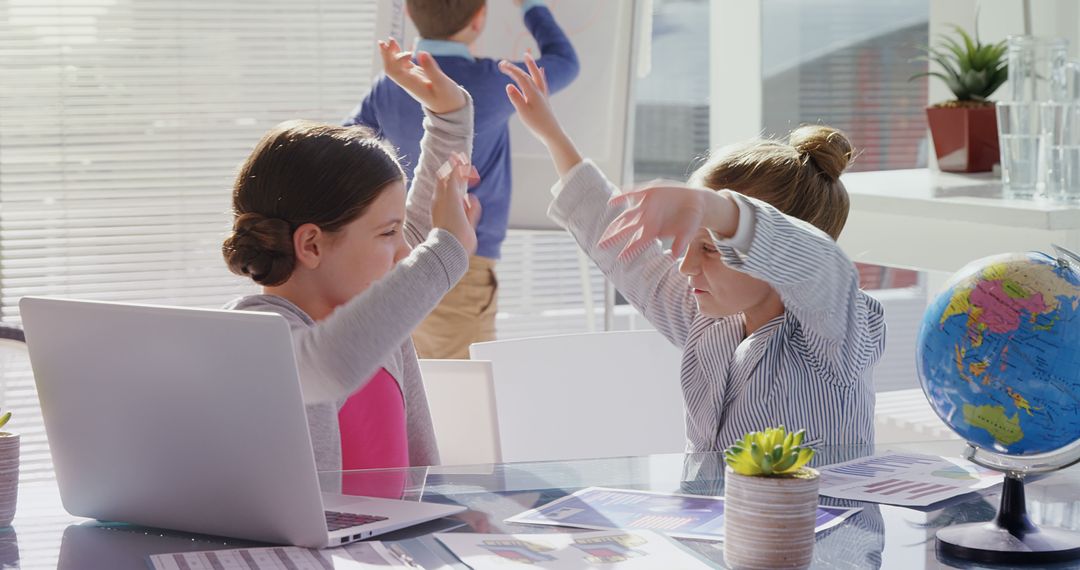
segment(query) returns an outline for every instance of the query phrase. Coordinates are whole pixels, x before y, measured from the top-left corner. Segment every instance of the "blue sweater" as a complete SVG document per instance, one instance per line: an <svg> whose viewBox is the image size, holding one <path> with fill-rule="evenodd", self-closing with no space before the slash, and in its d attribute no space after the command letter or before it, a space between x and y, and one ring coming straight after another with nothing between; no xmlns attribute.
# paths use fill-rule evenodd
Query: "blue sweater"
<svg viewBox="0 0 1080 570"><path fill-rule="evenodd" d="M421 48L426 43L443 71L472 95L475 111L475 132L472 160L480 175L481 182L470 190L479 200L483 209L477 232L478 244L477 255L497 259L506 234L511 195L511 154L508 122L514 111L504 89L512 81L497 68L498 60L487 58L472 58L463 43L422 41ZM384 74L377 79L369 93L345 124L360 124L369 126L398 149L401 164L410 177L418 156L424 115L419 104ZM525 25L536 41L540 50L539 65L544 68L550 91L554 93L566 87L578 75L579 65L576 52L548 8L541 4L528 8L524 15ZM524 62L514 62L523 68Z"/></svg>

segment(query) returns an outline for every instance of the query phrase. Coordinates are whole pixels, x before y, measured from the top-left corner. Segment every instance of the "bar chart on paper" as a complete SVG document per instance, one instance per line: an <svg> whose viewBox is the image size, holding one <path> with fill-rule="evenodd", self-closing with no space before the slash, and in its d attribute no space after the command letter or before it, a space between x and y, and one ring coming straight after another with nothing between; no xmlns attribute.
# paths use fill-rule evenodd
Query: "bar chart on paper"
<svg viewBox="0 0 1080 570"><path fill-rule="evenodd" d="M820 494L832 497L904 506L927 506L946 499L985 488L1001 482L1001 474L963 462L943 457L917 454L888 453L866 457L842 463L820 467L821 479Z"/></svg>

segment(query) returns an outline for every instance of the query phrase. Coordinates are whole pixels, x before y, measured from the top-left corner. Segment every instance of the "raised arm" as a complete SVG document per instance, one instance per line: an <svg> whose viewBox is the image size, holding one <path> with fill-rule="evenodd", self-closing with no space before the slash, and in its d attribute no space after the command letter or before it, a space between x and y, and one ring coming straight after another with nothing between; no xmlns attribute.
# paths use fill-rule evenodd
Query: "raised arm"
<svg viewBox="0 0 1080 570"><path fill-rule="evenodd" d="M679 253L703 228L707 229L726 266L766 282L778 293L786 311L800 323L803 333L803 349L822 377L837 382L851 382L880 357L884 344L884 321L880 305L858 289L858 274L854 266L831 238L810 224L782 213L768 203L725 190L720 192L674 183L648 185L612 200L634 204L611 224L601 241L601 248L620 249L619 258L630 259L653 246L657 237L674 237L673 254Z"/></svg>
<svg viewBox="0 0 1080 570"><path fill-rule="evenodd" d="M730 195L739 202L739 211L753 216L752 235L747 249L734 248L722 235L713 235L726 265L769 283L779 294L786 310L796 318L805 333L803 349L811 356L811 362L825 378L841 383L850 383L879 359L884 349L885 323L881 304L859 289L859 276L856 268L832 238L809 223L786 215L767 203L735 193Z"/></svg>
<svg viewBox="0 0 1080 570"><path fill-rule="evenodd" d="M656 241L633 259L619 259L615 252L598 248L603 229L624 210L608 203L615 190L607 179L593 163L584 161L552 112L547 97L547 84L543 73L531 58L526 57L527 74L508 62L502 62L499 67L516 82L506 89L511 102L528 128L547 146L562 181L553 190L557 195L548 214L572 233L579 244L627 299L672 343L681 348L685 345L690 326L697 314L696 303L686 282L678 272L674 260L664 255Z"/></svg>
<svg viewBox="0 0 1080 570"><path fill-rule="evenodd" d="M440 301L444 294L458 282L467 269L469 253L448 230L435 230L430 237L386 275L324 319L311 326L294 326L294 344L306 403L338 401L363 386L393 352L398 350L414 329Z"/></svg>
<svg viewBox="0 0 1080 570"><path fill-rule="evenodd" d="M579 74L580 66L577 54L569 39L556 21L552 13L542 0L514 0L522 8L525 26L536 42L540 52L540 58L535 62L545 71L547 83L551 93L557 93L569 85ZM522 61L513 63L523 69L527 69L526 63Z"/></svg>
<svg viewBox="0 0 1080 570"><path fill-rule="evenodd" d="M404 231L408 243L413 246L424 241L433 227L441 227L439 220L439 205L433 199L440 184L449 184L461 195L459 199L464 200L469 221L474 227L480 216L479 204L473 199L465 200L464 179L469 174L468 159L471 155L473 132L473 109L470 95L442 72L434 58L426 52L420 52L413 63L411 52L401 52L396 40L378 42L386 74L422 105L425 115L421 150L406 203L407 214ZM455 208L447 206L448 213Z"/></svg>

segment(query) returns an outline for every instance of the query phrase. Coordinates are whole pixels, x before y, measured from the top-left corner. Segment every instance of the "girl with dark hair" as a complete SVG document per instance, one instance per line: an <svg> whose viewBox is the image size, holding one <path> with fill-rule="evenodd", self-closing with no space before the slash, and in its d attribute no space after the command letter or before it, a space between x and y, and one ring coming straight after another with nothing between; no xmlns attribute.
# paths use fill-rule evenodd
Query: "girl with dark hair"
<svg viewBox="0 0 1080 570"><path fill-rule="evenodd" d="M475 226L480 207L465 197L473 129L473 110L469 95L445 75L428 53L419 53L416 62L392 40L378 44L387 74L425 107L425 131L411 189L406 193L404 174L392 151L364 127L341 127L298 121L283 123L265 135L240 170L233 191L234 226L222 249L229 269L264 286L262 294L244 297L228 305L231 309L275 312L284 316L291 326L317 466L321 470L383 468L438 464L439 458L415 352L409 335L465 273L470 255L476 248Z"/></svg>

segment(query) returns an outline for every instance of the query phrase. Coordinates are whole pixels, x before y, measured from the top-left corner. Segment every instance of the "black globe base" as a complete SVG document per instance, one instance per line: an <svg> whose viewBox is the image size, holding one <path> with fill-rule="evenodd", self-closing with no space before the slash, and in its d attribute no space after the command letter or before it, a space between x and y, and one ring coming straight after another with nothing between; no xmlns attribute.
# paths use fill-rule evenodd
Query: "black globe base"
<svg viewBox="0 0 1080 570"><path fill-rule="evenodd" d="M1009 473L1005 478L1000 507L996 518L991 522L956 525L940 529L937 533L937 550L939 554L961 560L977 562L1011 564L1037 564L1078 560L1080 556L1080 533L1057 528L1041 528L1031 523L1027 516L1023 482L1019 476Z"/></svg>

